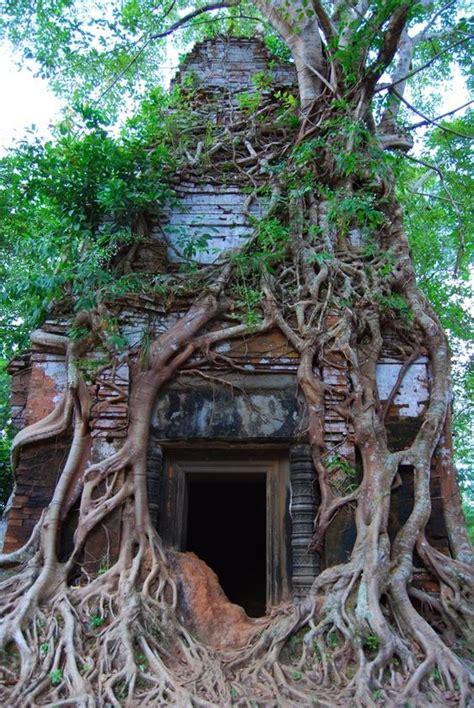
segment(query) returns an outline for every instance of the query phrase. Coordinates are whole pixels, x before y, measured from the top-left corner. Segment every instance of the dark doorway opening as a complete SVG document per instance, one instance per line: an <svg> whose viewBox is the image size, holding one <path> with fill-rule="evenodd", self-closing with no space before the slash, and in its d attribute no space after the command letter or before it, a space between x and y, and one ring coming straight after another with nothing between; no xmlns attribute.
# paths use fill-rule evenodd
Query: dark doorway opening
<svg viewBox="0 0 474 708"><path fill-rule="evenodd" d="M221 585L229 600L243 607L250 617L264 616L266 609L266 475L261 473L239 475L230 473L192 473L187 475L188 507L186 550L194 552L217 573Z"/></svg>

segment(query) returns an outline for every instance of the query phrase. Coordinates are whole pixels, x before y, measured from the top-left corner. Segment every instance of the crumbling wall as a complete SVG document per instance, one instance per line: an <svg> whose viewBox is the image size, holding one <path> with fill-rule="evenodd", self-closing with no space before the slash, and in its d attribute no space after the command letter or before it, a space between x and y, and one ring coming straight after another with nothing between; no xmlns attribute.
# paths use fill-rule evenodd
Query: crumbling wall
<svg viewBox="0 0 474 708"><path fill-rule="evenodd" d="M31 362L31 352L25 352L15 357L10 363L7 370L11 377L11 390L10 401L12 422L17 430L21 430L25 425L25 414L32 371Z"/></svg>
<svg viewBox="0 0 474 708"><path fill-rule="evenodd" d="M3 551L7 552L22 546L28 539L42 511L50 501L56 482L69 448L70 436L64 435L57 438L27 446L22 451L15 475L14 494L11 507L8 513L8 522ZM9 369L12 376L12 416L15 426L19 429L37 422L50 413L58 402L66 383L66 371L64 354L54 349L50 349L34 344L31 351L16 358L10 365ZM63 333L64 329L61 322L47 321L44 325L45 330L54 333Z"/></svg>
<svg viewBox="0 0 474 708"><path fill-rule="evenodd" d="M218 259L221 252L241 247L252 233L252 228L249 217L258 217L261 213L261 206L253 201L246 215L244 210L248 197L239 184L214 184L194 182L181 184L176 187L176 194L179 200L179 205L171 210L168 215L164 215L165 223L158 224L151 234L159 240L164 232L170 245L168 255L169 261L178 261L183 259L183 255L190 254L195 262L210 263Z"/></svg>
<svg viewBox="0 0 474 708"><path fill-rule="evenodd" d="M295 84L295 71L293 65L281 63L269 54L262 41L257 39L237 38L223 36L213 39L209 39L197 44L184 61L174 82L193 90L198 89L209 94L218 93L224 108L226 97L234 103L238 93L255 91L256 87L255 81L256 75L267 74L270 87L289 87Z"/></svg>
<svg viewBox="0 0 474 708"><path fill-rule="evenodd" d="M239 162L232 162L232 156L228 156L226 170L216 162L218 146L200 143L195 155L189 155L190 179L181 182L175 186L179 204L170 211L164 213L152 233L158 241L165 234L169 243L168 256L170 261L178 261L187 255L202 263L213 262L219 258L220 252L240 248L253 231L251 220L261 215L265 207L265 199L249 199L248 177L239 167ZM220 37L197 44L185 60L175 81L185 91L194 91L193 103L198 114L212 117L212 122L231 131L236 123L250 121L248 113L240 106L240 99L258 92L264 96L276 90L286 90L296 85L296 74L293 65L282 63L272 58L261 41L239 38ZM261 182L263 173L253 175L253 184ZM198 163L198 169L193 168Z"/></svg>

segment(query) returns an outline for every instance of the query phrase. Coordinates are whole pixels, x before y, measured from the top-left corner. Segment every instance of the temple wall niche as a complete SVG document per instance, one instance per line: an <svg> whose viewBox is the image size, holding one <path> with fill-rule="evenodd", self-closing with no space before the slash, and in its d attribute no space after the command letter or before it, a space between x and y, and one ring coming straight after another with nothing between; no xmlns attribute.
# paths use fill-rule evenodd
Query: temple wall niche
<svg viewBox="0 0 474 708"><path fill-rule="evenodd" d="M210 440L214 439L235 440L291 440L297 433L299 418L298 402L295 396L295 377L280 375L261 374L257 375L221 375L218 383L191 377L182 377L180 381L167 387L158 398L151 423L156 437L168 439L185 439L194 438Z"/></svg>
<svg viewBox="0 0 474 708"><path fill-rule="evenodd" d="M391 405L390 415L397 415L406 418L417 418L424 412L429 400L428 360L426 356L420 356L413 363L406 372L394 398ZM376 373L379 397L382 402L387 401L402 369L402 362L387 356L378 363Z"/></svg>

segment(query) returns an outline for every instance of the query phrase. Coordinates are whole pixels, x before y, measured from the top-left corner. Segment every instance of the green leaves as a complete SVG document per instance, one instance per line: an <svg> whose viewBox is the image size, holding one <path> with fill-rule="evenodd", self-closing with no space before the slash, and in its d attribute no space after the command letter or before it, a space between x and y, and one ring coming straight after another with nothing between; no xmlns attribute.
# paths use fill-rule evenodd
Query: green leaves
<svg viewBox="0 0 474 708"><path fill-rule="evenodd" d="M104 618L100 615L96 614L92 614L90 617L90 624L94 629L98 629L102 626L104 622Z"/></svg>
<svg viewBox="0 0 474 708"><path fill-rule="evenodd" d="M265 33L264 40L265 44L270 53L277 59L284 62L290 61L291 57L291 52L288 46L281 38L281 37L271 30Z"/></svg>
<svg viewBox="0 0 474 708"><path fill-rule="evenodd" d="M258 108L260 104L261 99L261 95L259 93L249 92L245 91L238 94L235 97L240 107L243 111L249 115L253 114Z"/></svg>
<svg viewBox="0 0 474 708"><path fill-rule="evenodd" d="M243 284L242 284L235 287L236 303L237 308L243 310L246 324L251 326L257 324L261 319L261 315L259 310L259 306L263 298L263 293L259 290Z"/></svg>
<svg viewBox="0 0 474 708"><path fill-rule="evenodd" d="M363 646L369 651L373 652L378 651L380 644L380 639L377 634L371 633L363 637Z"/></svg>
<svg viewBox="0 0 474 708"><path fill-rule="evenodd" d="M289 239L289 232L288 227L284 226L277 218L271 217L259 222L258 229L258 243L263 250L267 251L271 251L275 249L279 249L283 246L285 246Z"/></svg>
<svg viewBox="0 0 474 708"><path fill-rule="evenodd" d="M409 325L414 319L414 314L410 306L406 301L403 296L396 293L390 293L389 295L383 296L378 296L377 299L382 311L388 314L392 313L399 317Z"/></svg>
<svg viewBox="0 0 474 708"><path fill-rule="evenodd" d="M318 252L314 252L309 255L306 259L308 263L313 263L322 264L329 261L333 260L334 256L330 253L325 251Z"/></svg>
<svg viewBox="0 0 474 708"><path fill-rule="evenodd" d="M242 277L251 279L258 278L263 271L272 272L275 264L283 260L289 239L289 228L274 217L270 217L255 221L255 236L243 250L231 257L237 266Z"/></svg>
<svg viewBox="0 0 474 708"><path fill-rule="evenodd" d="M251 78L253 84L257 90L261 91L265 91L271 89L274 83L274 78L270 71L259 71L254 74Z"/></svg>
<svg viewBox="0 0 474 708"><path fill-rule="evenodd" d="M355 491L359 485L359 475L356 467L347 460L337 455L329 457L325 464L330 476L330 484L339 494L344 495ZM337 635L328 635L330 637Z"/></svg>
<svg viewBox="0 0 474 708"><path fill-rule="evenodd" d="M209 243L213 237L213 233L204 232L194 233L187 229L182 229L177 232L177 241L180 251L185 258L192 259L201 254L209 253L210 249ZM167 233L171 233L171 229L169 229Z"/></svg>
<svg viewBox="0 0 474 708"><path fill-rule="evenodd" d="M304 165L314 158L317 153L317 150L325 145L325 138L317 138L309 139L302 142L291 151L291 158L298 167Z"/></svg>
<svg viewBox="0 0 474 708"><path fill-rule="evenodd" d="M140 113L124 126L120 135L114 136L107 129L102 115L95 109L81 106L79 113L71 114L57 126L54 140L42 143L35 138L30 142L22 141L0 161L0 219L2 226L0 237L0 274L2 278L0 289L0 329L4 357L11 357L13 346L26 346L28 333L43 319L53 304L66 299L78 309L95 306L97 292L101 291L111 297L123 295L127 288L138 289L144 286L130 276L116 279L110 263L119 250L141 236L136 227L143 215L175 199L167 183L167 173L172 166L160 118L167 106L162 94L154 92Z"/></svg>
<svg viewBox="0 0 474 708"><path fill-rule="evenodd" d="M50 672L50 682L52 686L59 686L61 683L63 679L63 673L61 669L56 669Z"/></svg>
<svg viewBox="0 0 474 708"><path fill-rule="evenodd" d="M474 181L470 143L458 135L434 128L429 135L423 160L396 160L394 166L397 178L398 194L405 213L405 224L419 284L434 307L448 335L452 351L454 400L453 407L453 439L460 480L468 513L472 519L474 491L472 480L473 459L472 450L472 399L473 389L472 364L474 360L472 348L473 323L471 302L472 298L472 262L474 214L472 200ZM474 133L474 114L470 110L464 117L443 124L461 134Z"/></svg>
<svg viewBox="0 0 474 708"><path fill-rule="evenodd" d="M374 195L369 192L358 192L347 196L344 192L336 191L328 194L329 211L328 215L330 220L338 229L344 233L352 226L358 227L364 236L369 237L373 230L378 229L383 222L385 217L382 211L376 205L376 199Z"/></svg>
<svg viewBox="0 0 474 708"><path fill-rule="evenodd" d="M48 653L50 649L50 645L49 642L44 642L40 644L40 652L42 656L44 656Z"/></svg>

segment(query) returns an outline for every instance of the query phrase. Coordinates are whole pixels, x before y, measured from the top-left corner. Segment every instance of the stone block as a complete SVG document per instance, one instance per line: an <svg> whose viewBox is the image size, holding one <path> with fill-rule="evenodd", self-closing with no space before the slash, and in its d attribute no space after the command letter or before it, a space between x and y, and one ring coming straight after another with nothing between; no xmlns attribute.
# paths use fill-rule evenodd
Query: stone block
<svg viewBox="0 0 474 708"><path fill-rule="evenodd" d="M194 438L213 439L290 439L295 435L299 422L299 407L295 397L296 383L292 377L264 376L257 374L245 380L243 376L236 378L228 377L229 382L226 386L221 382L204 382L190 377L186 383L172 385L166 388L156 402L152 418L152 428L157 439L187 439Z"/></svg>

